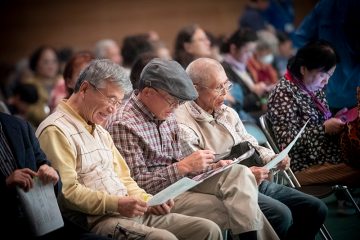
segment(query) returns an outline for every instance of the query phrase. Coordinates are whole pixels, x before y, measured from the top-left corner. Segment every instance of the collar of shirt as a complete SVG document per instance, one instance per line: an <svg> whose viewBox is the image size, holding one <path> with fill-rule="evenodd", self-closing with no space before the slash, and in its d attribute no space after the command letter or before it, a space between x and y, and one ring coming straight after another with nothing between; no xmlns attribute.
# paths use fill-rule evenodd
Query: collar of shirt
<svg viewBox="0 0 360 240"><path fill-rule="evenodd" d="M198 121L202 121L211 122L220 118L221 118L223 112L225 111L226 107L225 105L222 105L219 109L215 110L214 115L210 114L204 110L198 105L193 101L183 104L188 109L193 118L197 120Z"/></svg>
<svg viewBox="0 0 360 240"><path fill-rule="evenodd" d="M226 54L224 57L224 61L231 65L232 66L236 69L241 72L245 72L246 70L246 65L238 61L232 56L230 54Z"/></svg>
<svg viewBox="0 0 360 240"><path fill-rule="evenodd" d="M96 124L88 124L83 117L82 117L68 104L66 99L63 99L59 104L59 106L58 106L60 110L67 112L70 114L77 120L92 134L94 131L96 127Z"/></svg>

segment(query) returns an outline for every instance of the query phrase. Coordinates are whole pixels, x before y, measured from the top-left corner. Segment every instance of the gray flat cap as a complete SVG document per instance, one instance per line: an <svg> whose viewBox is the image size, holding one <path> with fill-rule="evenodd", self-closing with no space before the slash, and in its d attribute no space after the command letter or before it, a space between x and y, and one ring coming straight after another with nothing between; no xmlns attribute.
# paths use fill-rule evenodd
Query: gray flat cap
<svg viewBox="0 0 360 240"><path fill-rule="evenodd" d="M164 90L171 95L181 100L186 101L194 100L198 98L198 94L196 90L193 85L192 81L185 71L183 67L177 62L172 60L167 60L158 58L154 58L145 66L140 76L140 89L143 89L145 87L151 87Z"/></svg>

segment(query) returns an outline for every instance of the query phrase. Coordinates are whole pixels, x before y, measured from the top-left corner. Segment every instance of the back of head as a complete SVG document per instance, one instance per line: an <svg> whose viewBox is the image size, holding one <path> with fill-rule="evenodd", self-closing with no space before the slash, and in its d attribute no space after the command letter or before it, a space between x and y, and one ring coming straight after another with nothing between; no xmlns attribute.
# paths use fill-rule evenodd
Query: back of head
<svg viewBox="0 0 360 240"><path fill-rule="evenodd" d="M291 74L297 78L302 80L301 68L302 66L306 67L309 71L312 70L319 69L322 71L328 71L338 63L339 59L333 47L328 42L321 40L317 41L311 42L298 50L295 56L290 59L287 67Z"/></svg>
<svg viewBox="0 0 360 240"><path fill-rule="evenodd" d="M236 31L230 36L226 42L222 47L222 52L227 53L231 52L230 51L230 45L235 45L237 49L239 49L243 47L245 45L250 42L254 42L258 40L258 38L256 32L250 29L246 28L241 28Z"/></svg>
<svg viewBox="0 0 360 240"><path fill-rule="evenodd" d="M98 59L90 62L88 66L81 72L79 77L76 83L74 91L76 93L79 91L80 87L84 81L87 81L96 87L101 88L105 85L106 82L111 82L118 86L123 90L124 94L128 94L132 90L130 81L123 67L107 59Z"/></svg>
<svg viewBox="0 0 360 240"><path fill-rule="evenodd" d="M159 56L152 52L147 52L145 53L140 54L134 63L130 74L130 79L134 90L137 89L139 89L139 86L140 76L143 69L151 60Z"/></svg>
<svg viewBox="0 0 360 240"><path fill-rule="evenodd" d="M28 104L33 104L37 102L39 98L38 92L36 86L32 84L28 83L18 83L14 88L12 96L18 96L21 101Z"/></svg>
<svg viewBox="0 0 360 240"><path fill-rule="evenodd" d="M145 66L140 76L140 80L139 89L141 90L147 87L159 89L163 90L178 99L185 101L193 100L197 98L198 96L197 92L194 87L191 80L181 65L176 61L157 58L154 58Z"/></svg>
<svg viewBox="0 0 360 240"><path fill-rule="evenodd" d="M139 34L137 35L133 35L125 37L123 41L121 50L121 54L123 58L123 65L130 68L134 63L134 62L138 56L142 53L152 51L153 47L151 43L147 34Z"/></svg>

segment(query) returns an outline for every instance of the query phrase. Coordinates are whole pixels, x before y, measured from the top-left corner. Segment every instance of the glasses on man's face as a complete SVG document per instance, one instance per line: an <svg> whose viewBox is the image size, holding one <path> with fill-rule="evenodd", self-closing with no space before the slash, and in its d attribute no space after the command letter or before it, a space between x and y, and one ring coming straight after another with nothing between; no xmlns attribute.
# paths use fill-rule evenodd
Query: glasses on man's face
<svg viewBox="0 0 360 240"><path fill-rule="evenodd" d="M169 99L169 98L165 96L155 88L153 88L158 94L159 95L166 101L169 106L169 107L174 108L178 106L183 104L185 102L177 99L173 99L175 98Z"/></svg>
<svg viewBox="0 0 360 240"><path fill-rule="evenodd" d="M89 82L90 85L95 89L105 98L106 98L108 103L116 109L118 109L120 107L121 103L122 102L118 101L115 97L110 97L106 96L93 84Z"/></svg>
<svg viewBox="0 0 360 240"><path fill-rule="evenodd" d="M207 89L212 90L218 94L218 95L225 94L231 90L233 86L234 85L230 82L232 81L226 80L225 82L215 88L211 88L207 86L203 85L201 85L197 84L197 85Z"/></svg>

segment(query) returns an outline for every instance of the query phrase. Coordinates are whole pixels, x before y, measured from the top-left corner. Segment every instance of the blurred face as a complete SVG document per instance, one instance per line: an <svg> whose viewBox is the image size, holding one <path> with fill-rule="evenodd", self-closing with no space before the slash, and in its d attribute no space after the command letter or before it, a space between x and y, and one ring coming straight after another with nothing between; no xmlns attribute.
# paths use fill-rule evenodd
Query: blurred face
<svg viewBox="0 0 360 240"><path fill-rule="evenodd" d="M141 92L142 98L141 96L142 101L149 109L155 116L156 118L160 120L164 120L168 118L180 104L184 103L178 99L177 99L166 92L160 89L151 88L147 87Z"/></svg>
<svg viewBox="0 0 360 240"><path fill-rule="evenodd" d="M84 90L84 102L86 102L82 107L81 111L81 115L89 122L87 123L92 123L101 125L105 124L111 114L115 113L118 108L121 104L121 102L124 96L122 89L115 84L110 82L106 81L102 87L96 87L88 82L86 80L82 85L80 90Z"/></svg>
<svg viewBox="0 0 360 240"><path fill-rule="evenodd" d="M290 58L293 54L293 49L292 42L290 41L287 41L283 42L283 43L279 45L279 54L282 56L286 58Z"/></svg>
<svg viewBox="0 0 360 240"><path fill-rule="evenodd" d="M257 60L263 64L267 65L272 64L274 57L271 50L269 49L265 50L257 51L256 50L255 55L257 59Z"/></svg>
<svg viewBox="0 0 360 240"><path fill-rule="evenodd" d="M185 50L189 53L193 55L197 58L202 57L208 57L211 55L210 42L204 31L202 29L198 28L195 32L190 43L185 43Z"/></svg>
<svg viewBox="0 0 360 240"><path fill-rule="evenodd" d="M169 50L167 49L169 48L163 47L159 48L157 50L157 56L162 59L164 59L171 60L172 58Z"/></svg>
<svg viewBox="0 0 360 240"><path fill-rule="evenodd" d="M211 74L211 78L206 85L196 85L196 88L199 94L199 98L195 102L204 110L209 113L212 113L221 107L224 103L225 97L228 92L231 88L232 84L228 79L225 72L221 70L221 72Z"/></svg>
<svg viewBox="0 0 360 240"><path fill-rule="evenodd" d="M42 53L37 64L36 70L39 75L44 77L47 78L54 78L57 74L59 70L59 65L56 54L52 49L47 49L42 52Z"/></svg>
<svg viewBox="0 0 360 240"><path fill-rule="evenodd" d="M309 90L313 92L316 91L323 89L328 82L330 77L332 76L335 70L335 66L332 68L327 72L325 72L319 69L310 70L310 71L305 67L301 67L301 71L303 75L303 82L307 88Z"/></svg>
<svg viewBox="0 0 360 240"><path fill-rule="evenodd" d="M239 49L234 45L231 46L233 46L232 55L236 60L244 64L247 64L248 60L253 56L253 52L255 51L256 43L254 42L249 42Z"/></svg>
<svg viewBox="0 0 360 240"><path fill-rule="evenodd" d="M121 64L122 62L122 57L120 55L120 50L118 46L114 45L113 45L107 49L107 58L114 62L118 64Z"/></svg>

